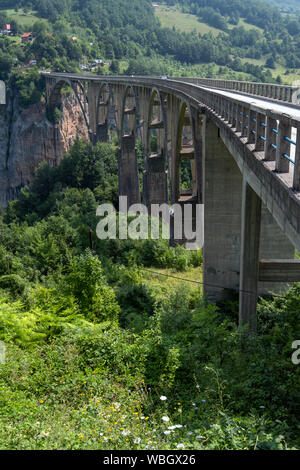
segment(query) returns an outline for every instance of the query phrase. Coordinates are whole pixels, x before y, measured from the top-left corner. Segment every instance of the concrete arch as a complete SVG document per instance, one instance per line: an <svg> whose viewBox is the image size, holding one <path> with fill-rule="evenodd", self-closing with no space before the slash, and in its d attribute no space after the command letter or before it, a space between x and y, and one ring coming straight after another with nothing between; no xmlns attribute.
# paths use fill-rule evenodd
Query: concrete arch
<svg viewBox="0 0 300 470"><path fill-rule="evenodd" d="M97 98L96 105L96 142L107 142L109 139L109 122L112 118L115 122L117 130L118 128L118 118L117 113L115 109L115 101L113 91L111 85L108 83L103 83L100 87Z"/></svg>
<svg viewBox="0 0 300 470"><path fill-rule="evenodd" d="M138 98L132 85L128 85L125 89L122 100L120 131L121 137L131 135L135 135L136 133L137 126L139 123L139 113Z"/></svg>
<svg viewBox="0 0 300 470"><path fill-rule="evenodd" d="M61 90L67 83L72 89L81 108L87 128L90 132L89 120L88 115L88 99L87 94L84 87L80 81L75 82L70 80L66 77L57 81L49 93L48 102L47 104L50 109L54 109L57 105L60 106L61 104ZM80 90L83 97L83 103L80 97L78 91L75 86L78 86Z"/></svg>
<svg viewBox="0 0 300 470"><path fill-rule="evenodd" d="M145 144L144 173L143 183L144 189L144 199L149 209L152 204L160 204L168 202L168 184L167 167L168 163L167 154L167 122L166 113L164 107L164 98L157 88L152 88L148 108L147 125L145 129L146 135L145 139L146 145ZM151 141L152 135L156 138Z"/></svg>
<svg viewBox="0 0 300 470"><path fill-rule="evenodd" d="M72 87L71 81L67 78L62 79L58 80L52 88L50 94L49 93L48 103L47 103L49 108L53 108L57 105L60 104L61 92L62 88L67 84L71 87Z"/></svg>
<svg viewBox="0 0 300 470"><path fill-rule="evenodd" d="M185 101L183 101L179 112L176 139L176 153L174 165L174 193L176 202L191 202L197 198L198 191L197 184L197 175L196 154L194 140L194 129L192 112L190 104ZM191 183L191 187L184 189L181 188L181 173L184 167L186 171L190 172Z"/></svg>
<svg viewBox="0 0 300 470"><path fill-rule="evenodd" d="M121 123L119 131L119 140L120 144L119 153L119 195L128 197L128 204L131 205L140 202L140 190L138 168L136 149L136 133L139 122L138 101L134 88L130 85L125 88L121 102Z"/></svg>

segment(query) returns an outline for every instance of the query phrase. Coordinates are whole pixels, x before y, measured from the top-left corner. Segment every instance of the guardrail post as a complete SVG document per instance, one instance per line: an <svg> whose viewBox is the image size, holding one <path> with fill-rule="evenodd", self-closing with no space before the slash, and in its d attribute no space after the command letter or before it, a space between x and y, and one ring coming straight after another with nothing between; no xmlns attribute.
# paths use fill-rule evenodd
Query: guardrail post
<svg viewBox="0 0 300 470"><path fill-rule="evenodd" d="M248 127L250 110L248 108L244 107L243 106L242 111L241 122L242 120L241 127L241 137L247 137L248 135Z"/></svg>
<svg viewBox="0 0 300 470"><path fill-rule="evenodd" d="M256 124L255 145L255 150L258 151L264 151L265 145L265 115L260 113L257 113L256 120Z"/></svg>
<svg viewBox="0 0 300 470"><path fill-rule="evenodd" d="M248 134L247 138L248 136L247 142L248 144L252 144L255 143L256 137L255 138L256 134L256 112L251 110L250 109L249 115Z"/></svg>
<svg viewBox="0 0 300 470"><path fill-rule="evenodd" d="M295 159L294 175L293 182L293 189L296 191L300 191L300 122L297 127L297 131Z"/></svg>
<svg viewBox="0 0 300 470"><path fill-rule="evenodd" d="M236 110L236 132L242 132L242 114L243 109L241 105L237 105Z"/></svg>
<svg viewBox="0 0 300 470"><path fill-rule="evenodd" d="M234 115L233 117L234 111L234 103L230 101L229 104L229 108L228 112L229 112L228 118L228 122L231 127L234 127Z"/></svg>
<svg viewBox="0 0 300 470"><path fill-rule="evenodd" d="M284 118L281 118L279 124L277 138L276 162L276 171L285 173L289 172L290 163L286 156L290 157L290 142L285 139L287 138L291 139L291 125L288 121L287 123Z"/></svg>
<svg viewBox="0 0 300 470"><path fill-rule="evenodd" d="M274 161L276 160L276 156L277 128L277 121L271 116L269 111L267 111L267 116L266 139L265 156L265 160L270 161Z"/></svg>

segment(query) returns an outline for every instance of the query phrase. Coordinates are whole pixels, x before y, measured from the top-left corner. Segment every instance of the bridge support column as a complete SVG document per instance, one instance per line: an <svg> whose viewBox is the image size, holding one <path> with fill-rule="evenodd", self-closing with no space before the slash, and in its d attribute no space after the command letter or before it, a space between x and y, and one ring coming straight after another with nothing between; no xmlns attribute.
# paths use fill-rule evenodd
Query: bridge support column
<svg viewBox="0 0 300 470"><path fill-rule="evenodd" d="M240 270L240 287L239 310L239 324L240 328L247 327L248 333L256 333L256 311L258 283L259 261L260 234L261 226L261 207L262 205L260 197L255 193L244 178L242 193L242 222Z"/></svg>
<svg viewBox="0 0 300 470"><path fill-rule="evenodd" d="M97 132L96 136L97 142L101 142L104 143L108 142L108 123L106 120L105 123L97 125Z"/></svg>
<svg viewBox="0 0 300 470"><path fill-rule="evenodd" d="M165 169L165 158L163 155L159 155L148 158L147 165L147 169L144 175L144 183L145 187L146 203L149 209L151 206L151 204L162 204L168 202L167 173Z"/></svg>
<svg viewBox="0 0 300 470"><path fill-rule="evenodd" d="M121 139L121 146L119 150L119 166L118 170L119 176L119 196L128 196L128 206L133 204L140 203L140 193L138 172L136 152L135 145L135 137L134 133L129 135L123 136Z"/></svg>
<svg viewBox="0 0 300 470"><path fill-rule="evenodd" d="M204 294L212 301L225 300L229 293L226 289L239 290L240 250L241 216L241 205L242 177L239 169L220 137L218 127L211 121L207 121L205 131L203 147L205 149L204 186L204 275Z"/></svg>

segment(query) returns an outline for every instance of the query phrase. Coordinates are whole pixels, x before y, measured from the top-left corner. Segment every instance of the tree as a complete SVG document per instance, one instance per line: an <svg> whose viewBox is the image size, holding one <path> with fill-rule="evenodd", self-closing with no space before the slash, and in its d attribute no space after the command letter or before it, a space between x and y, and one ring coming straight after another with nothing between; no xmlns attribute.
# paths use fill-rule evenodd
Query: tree
<svg viewBox="0 0 300 470"><path fill-rule="evenodd" d="M266 67L273 69L275 69L275 61L273 57L269 57L266 61Z"/></svg>
<svg viewBox="0 0 300 470"><path fill-rule="evenodd" d="M110 71L114 74L119 74L120 70L119 66L119 62L118 61L114 59L114 61L113 59L110 65Z"/></svg>

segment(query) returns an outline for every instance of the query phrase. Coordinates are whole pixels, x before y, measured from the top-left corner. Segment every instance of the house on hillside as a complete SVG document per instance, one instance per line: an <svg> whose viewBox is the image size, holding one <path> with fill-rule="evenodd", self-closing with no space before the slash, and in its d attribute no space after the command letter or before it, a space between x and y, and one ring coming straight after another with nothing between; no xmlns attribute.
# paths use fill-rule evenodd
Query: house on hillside
<svg viewBox="0 0 300 470"><path fill-rule="evenodd" d="M1 34L4 35L11 35L12 33L11 25L10 24L6 24L1 31Z"/></svg>
<svg viewBox="0 0 300 470"><path fill-rule="evenodd" d="M22 43L31 42L34 40L34 37L32 32L30 32L23 34L21 37L21 39Z"/></svg>

